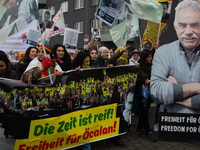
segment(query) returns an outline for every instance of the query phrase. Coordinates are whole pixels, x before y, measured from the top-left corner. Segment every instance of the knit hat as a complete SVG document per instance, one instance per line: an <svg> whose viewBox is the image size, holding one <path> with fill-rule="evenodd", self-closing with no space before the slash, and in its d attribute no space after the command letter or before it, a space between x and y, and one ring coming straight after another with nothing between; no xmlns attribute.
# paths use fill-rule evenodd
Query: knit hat
<svg viewBox="0 0 200 150"><path fill-rule="evenodd" d="M46 51L46 53L51 55L51 58L53 56L52 51L50 45L46 44L44 44L44 47ZM43 49L43 46L41 45L37 48L39 49Z"/></svg>
<svg viewBox="0 0 200 150"><path fill-rule="evenodd" d="M7 65L9 61L7 57L7 55L1 53L0 56L0 61L2 61Z"/></svg>
<svg viewBox="0 0 200 150"><path fill-rule="evenodd" d="M25 52L21 52L19 56L19 60L21 60L21 56L24 54L25 56Z"/></svg>

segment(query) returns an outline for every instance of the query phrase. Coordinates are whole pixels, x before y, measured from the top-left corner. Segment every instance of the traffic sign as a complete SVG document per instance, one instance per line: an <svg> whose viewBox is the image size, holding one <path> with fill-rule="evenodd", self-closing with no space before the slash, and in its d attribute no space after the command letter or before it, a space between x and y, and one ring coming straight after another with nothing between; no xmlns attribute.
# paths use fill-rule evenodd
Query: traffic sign
<svg viewBox="0 0 200 150"><path fill-rule="evenodd" d="M90 42L86 41L85 40L84 45L88 45L88 43Z"/></svg>
<svg viewBox="0 0 200 150"><path fill-rule="evenodd" d="M89 35L85 35L84 38L85 39L89 39Z"/></svg>

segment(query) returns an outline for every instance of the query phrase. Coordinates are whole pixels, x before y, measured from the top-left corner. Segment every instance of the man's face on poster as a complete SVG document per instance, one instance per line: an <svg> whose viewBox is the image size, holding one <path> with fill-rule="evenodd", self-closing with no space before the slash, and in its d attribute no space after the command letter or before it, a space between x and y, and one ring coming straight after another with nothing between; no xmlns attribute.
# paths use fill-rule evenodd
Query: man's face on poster
<svg viewBox="0 0 200 150"><path fill-rule="evenodd" d="M44 15L44 21L46 22L50 21L50 14L46 13Z"/></svg>
<svg viewBox="0 0 200 150"><path fill-rule="evenodd" d="M194 10L191 8L184 8L180 10L177 15L177 24L175 24L175 29L177 33L177 35L181 43L185 50L190 51L192 51L196 49L196 48L200 43L200 11L198 10Z"/></svg>
<svg viewBox="0 0 200 150"><path fill-rule="evenodd" d="M0 5L4 6L6 9L12 9L15 5L17 1L18 0L0 0Z"/></svg>
<svg viewBox="0 0 200 150"><path fill-rule="evenodd" d="M168 9L168 3L166 2L161 2L161 4L163 8L163 13L162 17L167 13Z"/></svg>

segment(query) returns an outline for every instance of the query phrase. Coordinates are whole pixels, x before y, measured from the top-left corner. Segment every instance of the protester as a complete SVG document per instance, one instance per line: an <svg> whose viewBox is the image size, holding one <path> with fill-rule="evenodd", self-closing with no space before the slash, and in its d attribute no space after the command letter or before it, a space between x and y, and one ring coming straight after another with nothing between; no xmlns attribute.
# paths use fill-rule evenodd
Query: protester
<svg viewBox="0 0 200 150"><path fill-rule="evenodd" d="M152 132L150 127L149 124L149 118L148 113L151 103L153 102L149 95L149 89L151 73L152 57L151 51L145 48L141 54L139 63L140 63L137 79L136 83L135 94L136 102L137 100L139 107L140 105L141 112L138 123L136 134L142 134L146 135L149 139L151 141L155 141L156 139Z"/></svg>
<svg viewBox="0 0 200 150"><path fill-rule="evenodd" d="M0 77L4 78L15 79L17 80L18 78L17 74L13 69L12 71L11 66L7 57L8 56L2 53L0 53Z"/></svg>
<svg viewBox="0 0 200 150"><path fill-rule="evenodd" d="M111 48L110 50L109 48L110 58L115 52L115 48Z"/></svg>
<svg viewBox="0 0 200 150"><path fill-rule="evenodd" d="M132 45L127 44L126 47L121 47L117 48L116 52L113 54L109 61L109 63L115 65L113 66L122 65L128 64L127 57L128 48Z"/></svg>
<svg viewBox="0 0 200 150"><path fill-rule="evenodd" d="M19 62L17 68L17 69L19 72L21 76L22 76L22 75L31 61L35 58L37 57L37 55L38 49L35 47L30 46L27 50L26 50L24 59Z"/></svg>
<svg viewBox="0 0 200 150"><path fill-rule="evenodd" d="M138 66L140 64L138 62L140 58L139 55L139 53L138 49L136 49L132 52L132 56L130 60L129 58L129 64L132 65Z"/></svg>
<svg viewBox="0 0 200 150"><path fill-rule="evenodd" d="M97 56L97 52L98 54L97 49L94 49L94 48L90 50L91 63L90 61L91 65L90 63L91 67L92 68L98 68L99 66L96 62Z"/></svg>
<svg viewBox="0 0 200 150"><path fill-rule="evenodd" d="M109 49L107 47L103 46L99 48L98 52L98 56L96 60L96 62L99 66L100 67L110 67L114 66L110 63L109 65Z"/></svg>
<svg viewBox="0 0 200 150"><path fill-rule="evenodd" d="M21 109L22 98L19 94L17 90L14 90L14 95L13 99L14 107L19 108L17 109Z"/></svg>
<svg viewBox="0 0 200 150"><path fill-rule="evenodd" d="M63 45L59 44L55 44L57 45L54 45L53 50L54 59L56 59L56 61L60 67L61 67L62 71L67 71L71 69L72 69L72 65L71 63L70 56L66 50L66 49Z"/></svg>
<svg viewBox="0 0 200 150"><path fill-rule="evenodd" d="M42 47L42 45L38 47L38 57L33 59L29 65L26 69L23 75L22 76L22 81L28 82L28 86L31 86L31 82L32 80L36 80L40 78L40 77L44 77L49 75L49 73L52 74L56 74L61 76L63 73L63 72L59 65L53 61L51 55L51 49L49 45L44 45L46 53L47 53L47 57L51 57L50 58L46 58L44 55L43 45ZM54 67L50 67L53 65L54 65ZM55 65L53 64L55 63Z"/></svg>
<svg viewBox="0 0 200 150"><path fill-rule="evenodd" d="M21 52L19 56L19 61L23 60L25 56L25 52Z"/></svg>

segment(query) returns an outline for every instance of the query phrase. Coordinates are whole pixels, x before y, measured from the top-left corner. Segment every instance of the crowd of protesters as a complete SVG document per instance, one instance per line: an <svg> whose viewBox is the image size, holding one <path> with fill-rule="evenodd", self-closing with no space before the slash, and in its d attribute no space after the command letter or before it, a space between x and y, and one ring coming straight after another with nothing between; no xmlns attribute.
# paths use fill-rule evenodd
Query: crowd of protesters
<svg viewBox="0 0 200 150"><path fill-rule="evenodd" d="M111 67L121 65L132 65L137 66L139 71L137 81L134 83L134 78L130 78L126 81L136 85L136 93L141 93L142 84L149 86L150 80L150 75L152 56L151 51L146 49L140 55L138 48L130 49L131 45L128 44L124 47L120 47L115 50L114 48L108 48L102 45L98 50L93 46L93 42L90 42L87 46L85 50L79 50L74 53L68 53L63 45L57 44L52 48L48 45L44 45L45 53L42 45L38 47L29 47L25 53L20 54L20 60L14 68L4 52L1 52L2 57L0 57L0 76L5 78L14 79L19 79L23 82L27 83L30 89L22 91L14 89L9 95L5 92L1 94L1 104L3 108L4 103L9 104L19 109L26 110L30 109L33 110L41 110L47 108L72 108L86 106L92 107L112 103L125 103L125 92L123 89L123 81L113 81L108 77L104 75L104 84L101 82L91 83L90 92L88 93L82 93L81 85L73 88L62 87L64 88L62 90L53 88L49 90L42 88L37 89L31 88L32 83L40 78L47 76L49 74L55 74L59 76L62 76L64 72L71 70L77 70L90 68ZM136 94L135 98L139 105L138 105L141 110L141 116L139 120L138 128L136 131L137 134L145 134L149 137L151 141L155 141L155 138L152 133L148 123L148 113L149 107L152 101L148 100L146 105L143 104L142 99L143 98L141 94ZM120 139L116 139L118 146L124 146ZM105 90L110 95L103 95Z"/></svg>

